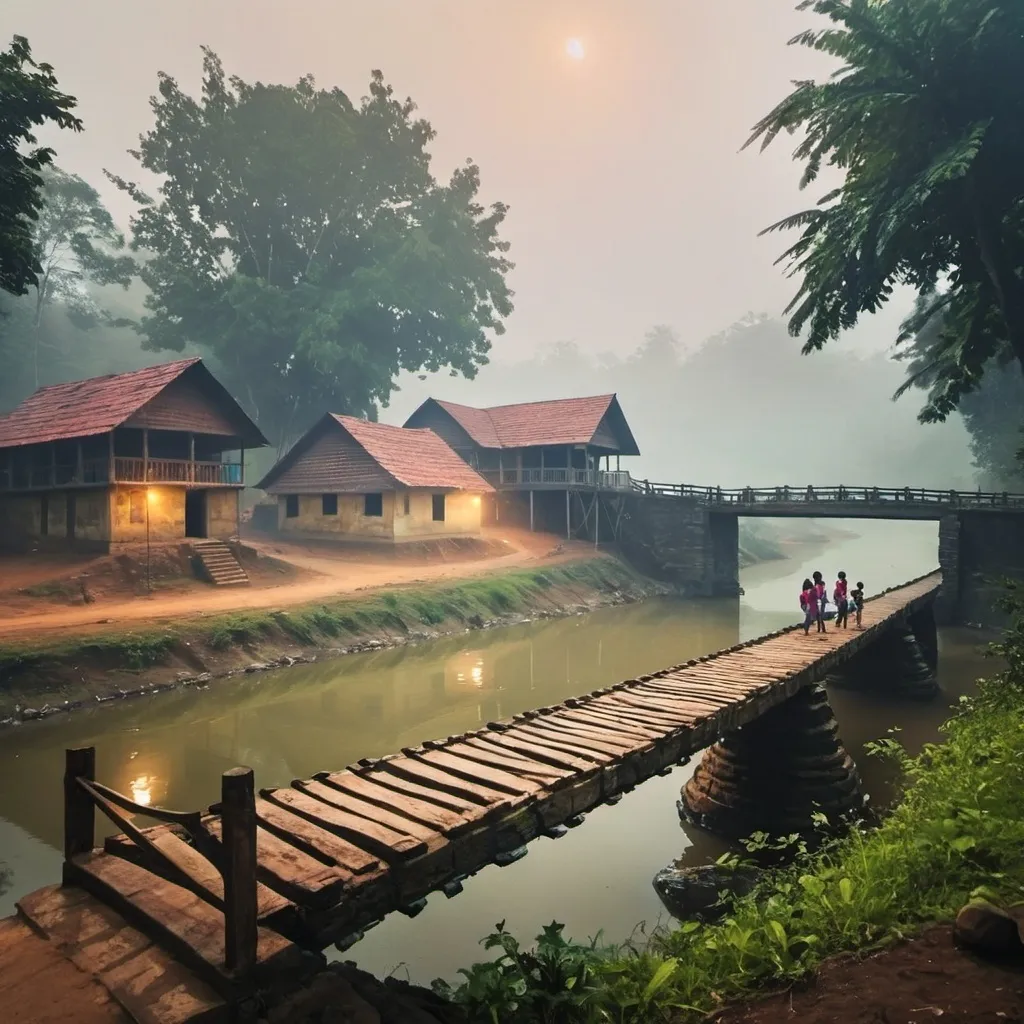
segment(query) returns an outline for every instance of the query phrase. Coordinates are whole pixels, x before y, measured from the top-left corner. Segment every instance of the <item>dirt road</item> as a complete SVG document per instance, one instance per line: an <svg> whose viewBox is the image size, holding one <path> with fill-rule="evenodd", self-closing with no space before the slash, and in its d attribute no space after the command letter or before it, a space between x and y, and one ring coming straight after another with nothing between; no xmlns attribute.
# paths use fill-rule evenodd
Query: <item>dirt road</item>
<svg viewBox="0 0 1024 1024"><path fill-rule="evenodd" d="M467 578L513 569L594 557L595 547L585 542L560 542L547 535L505 531L491 539L490 554L445 561L395 557L374 559L367 553L332 552L328 546L296 545L278 541L247 543L266 554L301 570L277 583L271 580L255 586L224 588L200 585L178 593L156 593L140 597L112 597L92 604L71 606L39 601L4 601L0 616L0 641L53 637L57 633L80 635L149 627L235 611L284 608L394 586L404 586Z"/></svg>

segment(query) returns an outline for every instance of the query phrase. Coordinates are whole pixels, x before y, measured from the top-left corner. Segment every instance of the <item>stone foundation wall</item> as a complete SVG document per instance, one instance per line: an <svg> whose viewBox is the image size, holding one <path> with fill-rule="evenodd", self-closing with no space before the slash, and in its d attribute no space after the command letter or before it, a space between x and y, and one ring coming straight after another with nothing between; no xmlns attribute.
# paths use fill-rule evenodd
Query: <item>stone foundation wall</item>
<svg viewBox="0 0 1024 1024"><path fill-rule="evenodd" d="M710 511L695 499L639 494L626 498L626 513L622 520L620 545L627 558L646 574L681 585L691 594L703 596L734 596L738 594L739 551L738 540L738 517L734 514Z"/></svg>
<svg viewBox="0 0 1024 1024"><path fill-rule="evenodd" d="M1001 580L1006 577L1024 581L1024 514L967 511L960 513L958 575L959 621L1000 628L1007 623L1007 616L994 605L1003 592Z"/></svg>

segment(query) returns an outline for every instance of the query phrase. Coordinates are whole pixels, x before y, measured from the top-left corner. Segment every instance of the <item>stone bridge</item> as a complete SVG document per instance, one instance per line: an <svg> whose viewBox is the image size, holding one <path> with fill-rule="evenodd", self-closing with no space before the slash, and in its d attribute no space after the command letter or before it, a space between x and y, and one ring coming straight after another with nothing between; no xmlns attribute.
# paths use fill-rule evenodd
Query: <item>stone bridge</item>
<svg viewBox="0 0 1024 1024"><path fill-rule="evenodd" d="M705 596L736 596L739 591L738 518L832 518L931 521L938 523L937 560L944 580L936 611L941 623L964 621L998 626L1004 619L992 606L1002 577L1024 578L1024 494L871 487L789 487L724 489L635 481L629 493L607 497L603 514L630 560L646 573L683 585L690 593Z"/></svg>

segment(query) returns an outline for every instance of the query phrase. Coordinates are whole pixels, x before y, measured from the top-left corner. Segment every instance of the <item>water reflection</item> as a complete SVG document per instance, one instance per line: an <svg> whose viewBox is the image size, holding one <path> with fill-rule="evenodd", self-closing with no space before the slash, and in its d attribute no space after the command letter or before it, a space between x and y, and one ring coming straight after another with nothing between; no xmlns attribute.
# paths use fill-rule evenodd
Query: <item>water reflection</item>
<svg viewBox="0 0 1024 1024"><path fill-rule="evenodd" d="M660 601L599 611L586 616L460 636L418 647L376 652L227 681L209 688L161 695L38 723L5 733L0 748L0 853L13 875L10 891L0 897L0 914L10 913L15 897L59 878L63 750L73 746L96 746L98 778L145 804L192 810L217 800L220 773L243 763L255 768L258 786L273 786L443 736L709 653L795 621L797 588L809 564L828 572L840 565L877 591L932 569L936 558L935 524L860 524L861 540L843 539L823 557L822 549L805 551L800 561L771 563L743 572L743 601ZM532 843L529 857L505 869L488 868L466 884L464 895L450 901L435 893L425 913L413 920L394 914L345 955L382 974L404 962L417 981L448 974L481 955L477 940L504 918L519 938L528 939L552 917L565 923L569 933L583 939L603 929L608 940L622 940L643 920L652 925L663 913L649 880L675 857L696 864L718 855L724 846L705 834L680 829L674 802L693 765L641 785L617 806L599 808L562 840ZM844 741L854 756L876 803L888 799L892 787L886 766L863 756L863 744L898 725L911 749L932 738L952 702L983 669L974 634L948 631L941 636L939 678L944 697L929 705L893 703L883 697L839 692L832 695Z"/></svg>

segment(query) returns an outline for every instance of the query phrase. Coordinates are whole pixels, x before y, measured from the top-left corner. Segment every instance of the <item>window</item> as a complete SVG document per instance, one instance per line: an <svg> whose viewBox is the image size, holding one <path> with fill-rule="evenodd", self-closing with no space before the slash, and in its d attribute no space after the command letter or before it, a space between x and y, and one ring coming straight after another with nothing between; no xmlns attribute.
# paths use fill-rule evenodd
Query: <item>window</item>
<svg viewBox="0 0 1024 1024"><path fill-rule="evenodd" d="M336 516L338 513L338 498L337 494L322 494L322 516Z"/></svg>
<svg viewBox="0 0 1024 1024"><path fill-rule="evenodd" d="M410 495L407 491L403 495L403 515L407 516L410 515Z"/></svg>
<svg viewBox="0 0 1024 1024"><path fill-rule="evenodd" d="M369 493L364 495L364 516L381 517L383 514L383 495L380 493Z"/></svg>
<svg viewBox="0 0 1024 1024"><path fill-rule="evenodd" d="M285 514L287 518L294 518L299 516L299 495L285 495Z"/></svg>
<svg viewBox="0 0 1024 1024"><path fill-rule="evenodd" d="M441 522L445 521L445 494L441 493L432 495L432 521Z"/></svg>

